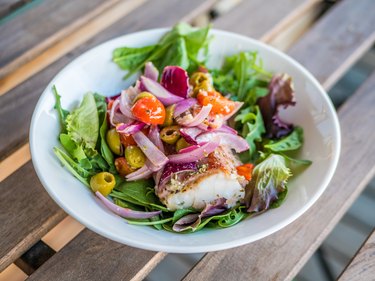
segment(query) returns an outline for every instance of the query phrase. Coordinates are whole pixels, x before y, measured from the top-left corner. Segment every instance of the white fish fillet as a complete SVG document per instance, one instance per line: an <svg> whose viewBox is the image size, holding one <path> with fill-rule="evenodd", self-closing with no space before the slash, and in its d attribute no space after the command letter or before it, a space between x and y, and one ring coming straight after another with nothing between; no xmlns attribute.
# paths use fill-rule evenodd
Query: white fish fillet
<svg viewBox="0 0 375 281"><path fill-rule="evenodd" d="M247 183L244 177L238 175L235 167L241 164L234 156L230 150L220 147L200 162L201 171L184 177L184 181L179 181L177 177L172 176L171 180L157 194L162 202L172 211L179 209L192 207L199 210L203 209L205 205L218 198L226 198L228 207L232 207L244 197L244 187Z"/></svg>

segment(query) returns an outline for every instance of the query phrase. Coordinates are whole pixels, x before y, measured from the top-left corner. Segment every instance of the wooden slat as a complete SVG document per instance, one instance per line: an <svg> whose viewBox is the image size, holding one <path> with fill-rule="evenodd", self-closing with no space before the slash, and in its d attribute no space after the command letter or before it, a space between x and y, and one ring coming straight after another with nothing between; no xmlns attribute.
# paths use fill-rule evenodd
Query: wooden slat
<svg viewBox="0 0 375 281"><path fill-rule="evenodd" d="M334 177L326 191L314 206L298 220L282 230L268 237L245 246L230 250L207 254L187 276L184 280L212 280L216 279L249 280L290 280L295 276L307 260L332 229L375 173L375 158L368 155L375 155L375 149L370 140L375 138L375 125L372 120L375 116L375 111L371 109L375 103L375 74L373 74L352 98L340 109L339 114L342 132L342 151L340 161ZM346 40L343 36L337 37L332 32L330 40L311 41L310 36L317 38L317 34L321 33L325 24L332 24L332 18L351 18L338 29L352 27L352 32L358 34L367 29L366 25L359 24L353 25L353 21L357 23L367 15L369 8L368 4L372 1L367 1L366 5L362 5L362 13L356 10L357 18L354 19L350 17L351 9L342 9L349 4L355 6L360 2L350 1L342 1L335 7L291 50L290 54L298 59L304 59L306 68L310 67L318 73L318 65L324 63L323 69L331 58L332 54L329 50L317 60L306 50L307 44L303 42L309 42L309 49L317 50L321 49L326 50L331 47L331 42L335 41L337 45ZM317 77L327 88L340 77L335 70L348 65L353 61L353 53L357 56L361 55L358 50L364 52L369 45L367 39L363 38L350 46L344 44L343 53L337 51L334 56L338 59L333 62L332 72ZM353 30L354 26L359 30Z"/></svg>
<svg viewBox="0 0 375 281"><path fill-rule="evenodd" d="M338 281L364 280L375 280L375 229L372 233L364 243L352 260L346 268L342 273L338 279Z"/></svg>
<svg viewBox="0 0 375 281"><path fill-rule="evenodd" d="M54 0L45 1L3 24L0 30L0 50L0 77L2 77L28 61L51 45L59 40L77 28L93 18L118 1L119 0L93 0L89 1L79 0L74 1L72 0L64 1Z"/></svg>
<svg viewBox="0 0 375 281"><path fill-rule="evenodd" d="M252 0L250 1L244 1L226 15L220 18L214 23L214 27L217 28L239 33L268 42L272 41L274 37L292 25L297 18L304 17L310 10L314 8L319 0L268 0L266 5L264 0Z"/></svg>
<svg viewBox="0 0 375 281"><path fill-rule="evenodd" d="M328 11L323 20L319 21L314 28L314 32L305 35L305 37L290 49L290 53L302 64L309 69L312 73L323 85L327 89L331 88L333 85L342 75L375 41L375 18L374 14L375 8L375 2L371 0L356 1L356 0L339 1L332 9ZM316 44L321 41L324 45Z"/></svg>
<svg viewBox="0 0 375 281"><path fill-rule="evenodd" d="M171 25L181 19L188 21L199 12L207 10L215 2L211 0L205 1L196 0L192 1L165 0L161 1L150 1L137 9L130 15L119 21L110 28L102 32L89 42L83 45L61 59L15 89L15 93L1 97L0 115L6 111L10 114L0 121L2 129L6 129L7 134L1 134L0 139L4 138L10 131L4 127L15 117L19 115L19 121L24 124L22 138L26 139L32 110L42 90L48 82L63 66L89 48L113 37L127 33L158 26L166 26ZM1 211L1 221L4 225L1 229L4 233L0 242L0 270L8 265L62 219L65 215L51 200L38 181L30 161L22 168L1 183L0 208L6 208L6 212ZM17 107L18 114L12 115L8 110Z"/></svg>
<svg viewBox="0 0 375 281"><path fill-rule="evenodd" d="M0 229L0 271L10 264L32 245L38 241L42 236L65 216L65 213L58 207L44 190L39 181L32 166L31 161L10 177L1 183L0 190L0 207L1 205L0 219L2 227Z"/></svg>
<svg viewBox="0 0 375 281"><path fill-rule="evenodd" d="M159 253L137 249L108 240L86 229L80 235L80 239L75 239L49 260L38 270L30 276L29 280L112 280L142 280L161 259L166 255L160 252Z"/></svg>
<svg viewBox="0 0 375 281"><path fill-rule="evenodd" d="M0 19L8 15L18 9L25 5L27 3L31 1L32 0L1 0L0 3Z"/></svg>
<svg viewBox="0 0 375 281"><path fill-rule="evenodd" d="M22 64L14 71L0 79L0 96L8 92L8 91L37 73L44 68L91 38L99 32L105 29L132 11L137 7L143 4L144 0L124 0L116 2L118 4L108 5L109 4L116 0L107 0L111 2L106 2L109 7L105 9L94 10L81 19L47 39L37 46L35 50L42 49L57 37L59 37L60 33L64 35L68 29L74 31L72 32L61 40L28 62L26 62L21 59ZM74 26L79 26L81 22L85 22L86 17L91 19L79 29ZM33 52L33 48L30 52Z"/></svg>

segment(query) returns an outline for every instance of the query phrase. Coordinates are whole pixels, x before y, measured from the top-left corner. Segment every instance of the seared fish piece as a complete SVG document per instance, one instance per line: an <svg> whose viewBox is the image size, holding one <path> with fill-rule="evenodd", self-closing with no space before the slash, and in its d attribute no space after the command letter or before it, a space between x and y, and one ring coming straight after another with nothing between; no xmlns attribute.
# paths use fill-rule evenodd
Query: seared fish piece
<svg viewBox="0 0 375 281"><path fill-rule="evenodd" d="M172 211L179 209L192 207L198 210L202 209L209 203L218 198L223 198L228 199L226 203L228 207L232 207L244 197L244 188L247 183L244 177L238 175L235 167L242 164L230 150L224 147L219 147L207 157L197 162L196 171L180 172L173 173L167 183L160 185L156 188L156 192L162 203L166 205L168 209Z"/></svg>

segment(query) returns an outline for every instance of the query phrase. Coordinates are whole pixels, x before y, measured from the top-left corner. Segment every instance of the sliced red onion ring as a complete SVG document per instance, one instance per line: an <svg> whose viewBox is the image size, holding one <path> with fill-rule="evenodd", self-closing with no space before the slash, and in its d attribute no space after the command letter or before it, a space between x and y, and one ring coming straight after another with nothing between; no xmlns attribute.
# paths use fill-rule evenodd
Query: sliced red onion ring
<svg viewBox="0 0 375 281"><path fill-rule="evenodd" d="M142 76L141 76L140 80L142 85L147 91L151 93L160 100L163 104L168 106L169 105L176 103L184 99L171 93L162 86L157 82L146 77Z"/></svg>
<svg viewBox="0 0 375 281"><path fill-rule="evenodd" d="M202 107L199 113L191 119L187 120L182 120L180 121L180 125L186 126L188 127L192 127L196 126L200 124L206 119L210 112L212 108L212 105L210 104L207 105Z"/></svg>
<svg viewBox="0 0 375 281"><path fill-rule="evenodd" d="M153 165L159 168L161 168L168 162L168 158L154 145L152 141L148 138L140 131L134 134L133 133L133 138L136 143Z"/></svg>
<svg viewBox="0 0 375 281"><path fill-rule="evenodd" d="M212 152L219 146L219 142L217 139L213 139L212 141L205 144L196 148L195 150L190 151L186 153L182 153L170 155L168 156L170 164L171 163L185 163L197 161L205 157Z"/></svg>
<svg viewBox="0 0 375 281"><path fill-rule="evenodd" d="M98 190L97 192L95 192L96 196L100 199L105 206L114 213L124 218L143 219L151 218L161 213L161 211L145 212L139 211L135 211L128 208L124 208L117 205L113 203L99 192Z"/></svg>
<svg viewBox="0 0 375 281"><path fill-rule="evenodd" d="M158 69L154 66L152 62L147 62L145 65L144 76L152 80L157 81L158 79L159 74Z"/></svg>
<svg viewBox="0 0 375 281"><path fill-rule="evenodd" d="M159 150L164 153L165 152L164 147L164 146L160 137L159 129L157 125L151 125L148 136L150 140L154 143Z"/></svg>
<svg viewBox="0 0 375 281"><path fill-rule="evenodd" d="M197 100L194 98L187 98L189 99L185 99L177 103L175 108L174 111L174 117L176 117L178 116L189 109L190 108L197 103Z"/></svg>
<svg viewBox="0 0 375 281"><path fill-rule="evenodd" d="M216 132L222 132L231 134L236 135L238 134L237 130L234 129L227 125L222 125L221 127L214 130Z"/></svg>
<svg viewBox="0 0 375 281"><path fill-rule="evenodd" d="M120 97L120 102L119 104L121 113L128 117L132 119L135 119L131 111L131 107L132 101L135 97L137 94L136 90L133 87L129 87L127 90L123 90Z"/></svg>
<svg viewBox="0 0 375 281"><path fill-rule="evenodd" d="M114 121L114 117L115 113L117 110L119 106L119 100L118 98L113 102L112 107L110 111L109 118L109 119L112 126L116 126L115 122Z"/></svg>
<svg viewBox="0 0 375 281"><path fill-rule="evenodd" d="M219 132L212 131L212 132L203 133L196 138L197 143L210 142L215 140L219 140L220 144L221 145L225 145L232 149L233 149L238 153L249 149L249 145L246 140L241 137L240 136L229 133Z"/></svg>
<svg viewBox="0 0 375 281"><path fill-rule="evenodd" d="M162 189L167 182L171 179L172 174L186 172L195 172L198 170L197 163L195 162L191 162L187 163L181 163L183 164L177 163L167 163L164 167L162 173L156 175L155 181L157 185L158 190Z"/></svg>
<svg viewBox="0 0 375 281"><path fill-rule="evenodd" d="M241 108L244 103L242 102L235 102L235 107L233 111L229 114L228 115L224 115L223 118L224 120L228 120L230 118Z"/></svg>
<svg viewBox="0 0 375 281"><path fill-rule="evenodd" d="M161 81L161 85L166 89L173 94L186 99L189 91L189 80L188 73L182 68L178 66L166 66L163 71Z"/></svg>
<svg viewBox="0 0 375 281"><path fill-rule="evenodd" d="M181 135L186 141L187 142L191 144L197 144L195 138L204 131L197 127L185 127L180 129L180 133Z"/></svg>
<svg viewBox="0 0 375 281"><path fill-rule="evenodd" d="M129 181L134 181L136 180L149 178L153 172L145 165L144 166L137 170L127 175L126 178Z"/></svg>
<svg viewBox="0 0 375 281"><path fill-rule="evenodd" d="M123 123L116 125L116 130L119 134L120 133L128 135L132 135L142 130L146 125L146 124L142 122L134 121L134 122L126 124Z"/></svg>

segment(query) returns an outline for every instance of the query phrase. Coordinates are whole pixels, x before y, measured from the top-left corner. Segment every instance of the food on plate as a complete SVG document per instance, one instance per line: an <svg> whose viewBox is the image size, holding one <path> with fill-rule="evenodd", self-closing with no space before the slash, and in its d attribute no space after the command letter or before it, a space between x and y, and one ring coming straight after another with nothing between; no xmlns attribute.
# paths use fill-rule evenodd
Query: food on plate
<svg viewBox="0 0 375 281"><path fill-rule="evenodd" d="M287 195L287 183L293 172L308 166L312 162L292 158L291 154L303 146L303 128L285 122L279 115L279 109L296 105L296 100L291 76L284 74L273 74L264 69L257 53L252 51L242 51L226 58L220 69L210 69L205 64L210 40L208 27L196 29L186 24L179 24L163 36L157 44L138 48L120 47L113 51L113 61L122 69L127 71L126 78L142 71L132 86L111 97L104 97L96 93L87 93L78 107L69 112L62 107L60 94L53 88L56 100L55 108L60 119L61 131L59 138L62 148L55 147L54 152L63 165L79 180L91 190L108 209L125 219L129 224L151 225L158 229L183 233L194 232L204 228L222 228L232 226L246 218L280 206Z"/></svg>

